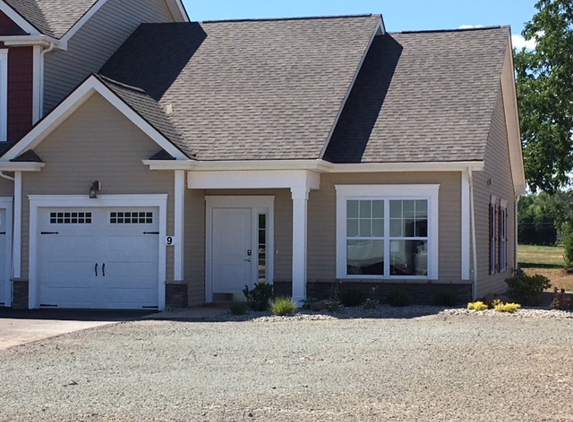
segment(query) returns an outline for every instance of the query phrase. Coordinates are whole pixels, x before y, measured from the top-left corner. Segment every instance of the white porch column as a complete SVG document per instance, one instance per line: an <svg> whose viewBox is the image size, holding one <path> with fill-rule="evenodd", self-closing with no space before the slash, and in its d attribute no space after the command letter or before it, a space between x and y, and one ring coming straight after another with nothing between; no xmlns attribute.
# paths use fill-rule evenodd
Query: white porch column
<svg viewBox="0 0 573 422"><path fill-rule="evenodd" d="M299 303L306 298L307 266L307 208L309 193L309 188L291 188L293 203L293 236L292 259L292 297L295 302Z"/></svg>
<svg viewBox="0 0 573 422"><path fill-rule="evenodd" d="M14 203L13 226L13 253L12 257L13 261L13 278L17 279L21 277L21 273L22 235L22 172L18 171L14 175L15 180L14 189Z"/></svg>
<svg viewBox="0 0 573 422"><path fill-rule="evenodd" d="M185 191L185 171L181 170L175 170L174 203L174 233L176 241L174 247L174 281L184 281L184 211Z"/></svg>

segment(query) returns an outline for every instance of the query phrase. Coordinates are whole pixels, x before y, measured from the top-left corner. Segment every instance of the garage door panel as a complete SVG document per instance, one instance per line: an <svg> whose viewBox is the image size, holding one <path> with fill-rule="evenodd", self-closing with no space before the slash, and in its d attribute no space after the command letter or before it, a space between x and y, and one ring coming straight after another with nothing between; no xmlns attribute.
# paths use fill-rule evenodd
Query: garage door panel
<svg viewBox="0 0 573 422"><path fill-rule="evenodd" d="M147 236L140 234L141 235L123 236L110 236L102 240L104 249L107 253L108 259L117 261L144 262L151 262L155 260L153 252L157 249L158 240L156 236Z"/></svg>
<svg viewBox="0 0 573 422"><path fill-rule="evenodd" d="M68 287L63 287L59 286L54 288L41 288L40 294L41 296L41 305L46 306L52 306L56 305L59 307L87 308L94 307L93 303L94 289L90 287L83 288L78 286Z"/></svg>

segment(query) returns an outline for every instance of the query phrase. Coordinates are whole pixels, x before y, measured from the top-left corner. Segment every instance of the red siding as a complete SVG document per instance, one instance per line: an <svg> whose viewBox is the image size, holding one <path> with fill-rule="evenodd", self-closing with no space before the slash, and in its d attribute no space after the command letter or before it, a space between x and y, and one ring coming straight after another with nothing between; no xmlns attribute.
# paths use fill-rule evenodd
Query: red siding
<svg viewBox="0 0 573 422"><path fill-rule="evenodd" d="M18 141L31 129L33 121L33 47L13 47L9 49L8 58L8 141Z"/></svg>

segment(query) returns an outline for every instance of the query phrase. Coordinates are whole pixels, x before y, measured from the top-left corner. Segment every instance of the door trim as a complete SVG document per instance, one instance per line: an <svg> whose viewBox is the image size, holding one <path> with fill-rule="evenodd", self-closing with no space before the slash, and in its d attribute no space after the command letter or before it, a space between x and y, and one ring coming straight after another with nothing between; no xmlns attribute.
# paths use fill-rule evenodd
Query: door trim
<svg viewBox="0 0 573 422"><path fill-rule="evenodd" d="M266 277L267 283L273 284L274 270L274 196L205 196L206 206L206 246L205 255L206 259L205 296L206 303L213 302L212 253L212 227L213 221L212 214L214 208L249 208L253 211L252 216L254 223L258 213L263 210L268 213L267 230L267 260ZM257 224L252 224L253 240L255 239Z"/></svg>
<svg viewBox="0 0 573 422"><path fill-rule="evenodd" d="M38 262L39 244L38 220L41 208L71 208L75 207L90 208L117 207L154 207L159 209L158 265L158 306L161 311L165 306L166 258L166 246L164 241L167 231L167 194L156 194L154 195L98 195L98 199L91 199L86 195L28 195L30 203L29 262L29 309L35 309L39 308Z"/></svg>
<svg viewBox="0 0 573 422"><path fill-rule="evenodd" d="M12 297L11 281L12 273L12 246L13 224L13 197L0 197L0 208L6 211L6 224L5 247L6 254L4 258L5 262L5 269L4 274L0 274L0 277L3 277L5 281L4 292L5 299L4 304L5 307L11 307Z"/></svg>

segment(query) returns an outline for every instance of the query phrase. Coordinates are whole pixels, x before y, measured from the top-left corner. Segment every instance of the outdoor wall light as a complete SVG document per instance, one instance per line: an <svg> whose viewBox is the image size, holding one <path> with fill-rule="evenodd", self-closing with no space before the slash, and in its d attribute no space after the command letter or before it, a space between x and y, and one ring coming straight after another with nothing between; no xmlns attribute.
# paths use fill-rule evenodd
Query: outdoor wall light
<svg viewBox="0 0 573 422"><path fill-rule="evenodd" d="M98 181L94 181L91 186L89 190L89 198L93 199L97 198L97 192L101 190L101 183Z"/></svg>

